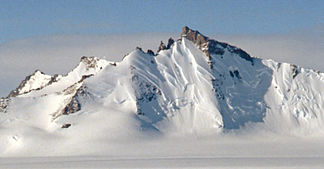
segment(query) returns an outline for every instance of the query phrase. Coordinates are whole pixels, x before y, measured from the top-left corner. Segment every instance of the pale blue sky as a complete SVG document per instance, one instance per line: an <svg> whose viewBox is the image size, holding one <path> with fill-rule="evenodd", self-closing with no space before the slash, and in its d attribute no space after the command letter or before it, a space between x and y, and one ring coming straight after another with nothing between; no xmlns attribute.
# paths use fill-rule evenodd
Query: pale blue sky
<svg viewBox="0 0 324 169"><path fill-rule="evenodd" d="M165 41L171 36L177 38L181 32L181 28L185 25L197 30L210 37L241 47L253 56L273 59L280 62L293 63L308 68L312 68L323 71L324 67L323 63L324 45L324 0L268 0L194 0L175 0L169 1L147 0L118 0L112 1L94 0L0 0L0 96L5 96L14 88L28 75L38 69L52 75L57 73L64 74L70 71L78 62L81 56L90 56L105 57L109 60L119 60L127 53L134 50L136 46L156 50L161 40Z"/></svg>
<svg viewBox="0 0 324 169"><path fill-rule="evenodd" d="M4 42L10 40L38 36L58 34L110 34L148 32L180 32L183 26L187 25L207 34L277 34L316 29L324 27L324 1L318 0L268 0L235 0L231 1L213 0L173 0L167 1L145 0L115 0L117 1L71 0L0 0L0 42Z"/></svg>

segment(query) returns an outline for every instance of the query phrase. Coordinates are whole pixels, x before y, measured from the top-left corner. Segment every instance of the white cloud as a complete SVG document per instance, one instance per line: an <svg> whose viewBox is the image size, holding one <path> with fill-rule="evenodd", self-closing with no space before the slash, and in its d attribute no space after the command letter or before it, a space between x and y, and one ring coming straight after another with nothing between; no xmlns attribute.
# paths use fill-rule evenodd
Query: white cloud
<svg viewBox="0 0 324 169"><path fill-rule="evenodd" d="M139 46L145 50L150 49L156 51L162 39L165 43L169 37L179 38L179 35L168 33L140 33L142 34L120 35L106 35L102 36L96 35L57 35L42 37L37 37L19 40L15 40L0 44L0 96L4 96L8 94L10 90L15 89L22 80L36 69L39 69L44 72L52 75L56 73L65 74L77 65L81 56L95 56L115 61L119 61L126 54L130 52ZM277 61L293 63L305 67L324 71L324 47L324 41L319 34L305 33L299 33L286 35L262 36L250 35L252 36L224 35L211 36L218 40L227 42L243 49L254 56L273 59Z"/></svg>

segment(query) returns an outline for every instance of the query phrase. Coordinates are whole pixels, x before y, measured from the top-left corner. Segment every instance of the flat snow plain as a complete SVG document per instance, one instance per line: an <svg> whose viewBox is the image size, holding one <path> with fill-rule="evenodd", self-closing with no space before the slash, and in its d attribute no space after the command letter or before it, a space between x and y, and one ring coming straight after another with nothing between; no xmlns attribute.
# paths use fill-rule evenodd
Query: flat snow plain
<svg viewBox="0 0 324 169"><path fill-rule="evenodd" d="M57 153L56 155L42 156L29 156L21 157L17 154L13 157L7 156L0 159L0 168L9 169L49 169L58 168L60 169L93 168L97 169L102 168L270 168L292 168L305 169L324 168L324 152L323 139L313 138L284 138L276 136L272 137L268 136L258 136L246 135L242 136L234 135L236 136L199 137L188 139L188 137L174 138L161 138L157 140L151 140L147 139L143 140L135 139L132 141L120 140L113 143L106 144L100 143L99 146L91 145L93 149L81 148L83 146L75 146L74 148L80 149L80 155L77 155L74 150L71 154Z"/></svg>
<svg viewBox="0 0 324 169"><path fill-rule="evenodd" d="M319 168L323 168L323 162L324 158L268 158L246 157L235 158L227 157L182 157L170 158L166 157L152 158L117 158L88 156L86 157L57 157L11 158L0 159L1 168L20 169L25 169L29 168L38 169L51 169L58 168L62 169L81 168L92 168L96 169L113 168L229 168L279 168L296 168L300 169Z"/></svg>

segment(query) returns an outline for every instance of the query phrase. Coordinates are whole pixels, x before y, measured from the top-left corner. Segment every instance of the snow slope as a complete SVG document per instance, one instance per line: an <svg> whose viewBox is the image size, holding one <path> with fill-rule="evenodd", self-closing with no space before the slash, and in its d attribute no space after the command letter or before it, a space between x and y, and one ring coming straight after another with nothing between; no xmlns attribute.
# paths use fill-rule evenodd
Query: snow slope
<svg viewBox="0 0 324 169"><path fill-rule="evenodd" d="M261 130L277 135L301 136L305 137L322 136L324 121L323 117L324 109L324 74L286 63L280 63L270 60L264 60L252 57L243 50L225 43L210 39L195 31L185 27L179 40L170 39L167 46L162 43L156 55L151 51L145 52L138 48L124 57L123 61L115 63L94 57L82 57L79 65L66 75L49 76L37 71L26 79L9 97L0 99L0 152L2 156L31 155L56 155L95 154L99 152L112 149L118 143L130 144L134 142L148 142L161 139L184 136L190 138L210 136L220 137L233 132L246 133L257 133Z"/></svg>

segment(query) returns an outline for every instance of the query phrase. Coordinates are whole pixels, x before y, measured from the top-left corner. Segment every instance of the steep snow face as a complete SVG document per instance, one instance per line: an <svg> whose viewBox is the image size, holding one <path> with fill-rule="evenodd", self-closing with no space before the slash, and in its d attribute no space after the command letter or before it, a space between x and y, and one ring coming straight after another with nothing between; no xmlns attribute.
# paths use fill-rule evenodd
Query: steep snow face
<svg viewBox="0 0 324 169"><path fill-rule="evenodd" d="M263 60L263 63L273 70L271 85L266 93L265 98L267 105L267 114L265 118L265 123L269 129L283 132L296 135L306 135L315 133L319 134L323 134L324 117L324 73L316 72L312 70L306 69L293 65L285 63L278 63L271 60Z"/></svg>
<svg viewBox="0 0 324 169"><path fill-rule="evenodd" d="M249 122L262 122L266 112L266 104L264 98L265 93L271 84L272 76L271 78L272 70L262 63L261 59L253 58L243 50L225 43L210 39L196 31L192 30L187 27L184 27L181 36L195 44L195 47L201 50L205 54L211 75L212 90L215 95L219 105L218 108L222 116L222 121L225 129L236 129L243 126ZM193 47L187 48L192 51Z"/></svg>
<svg viewBox="0 0 324 169"><path fill-rule="evenodd" d="M226 47L222 49L224 52L219 54L213 53L210 54L210 65L213 76L212 83L214 91L219 103L219 108L223 118L224 128L229 129L236 129L243 126L249 122L262 122L266 112L266 104L264 97L271 83L272 77L271 78L272 70L263 64L260 59L254 58L251 60L247 60L239 56L231 51L231 48Z"/></svg>
<svg viewBox="0 0 324 169"><path fill-rule="evenodd" d="M211 72L207 63L207 59L204 54L195 47L191 42L186 39L174 43L170 49L160 51L157 56L151 55L138 51L130 55L131 62L132 86L134 90L137 102L137 108L138 116L145 121L155 126L159 131L196 132L200 133L212 130L217 131L223 127L222 117L218 109L218 102L212 90L212 86L211 82L212 76Z"/></svg>
<svg viewBox="0 0 324 169"><path fill-rule="evenodd" d="M82 85L87 87L87 92L91 95L91 99L86 99L81 112L86 111L91 111L101 107L109 111L114 111L128 113L132 114L131 117L139 122L140 130L149 130L167 133L201 133L213 131L215 132L220 131L223 125L221 115L217 108L217 100L212 91L211 74L206 59L203 53L197 49L187 39L181 41L173 43L173 47L167 50L163 50L156 56L142 51L138 49L126 56L122 62L109 65L100 73L87 79ZM67 115L64 121L71 123L76 123L75 118L71 119ZM194 49L199 55L193 55L186 45L191 45L190 48ZM92 105L97 105L95 109ZM56 121L60 121L59 117Z"/></svg>
<svg viewBox="0 0 324 169"><path fill-rule="evenodd" d="M225 43L216 41L208 38L196 31L192 30L184 26L181 36L188 39L196 45L196 47L203 51L208 58L208 62L213 76L212 82L214 91L218 100L219 106L219 110L221 113L225 129L235 129L252 122L264 122L265 128L281 133L298 134L302 135L322 132L323 118L324 108L323 110L324 101L323 103L324 74L301 68L295 65L284 63L278 63L268 60L263 60L249 56L245 51Z"/></svg>

